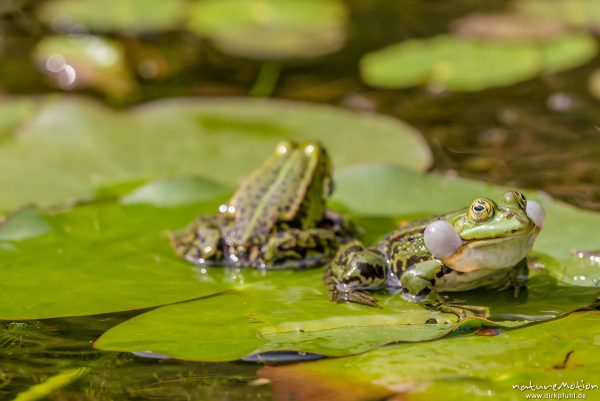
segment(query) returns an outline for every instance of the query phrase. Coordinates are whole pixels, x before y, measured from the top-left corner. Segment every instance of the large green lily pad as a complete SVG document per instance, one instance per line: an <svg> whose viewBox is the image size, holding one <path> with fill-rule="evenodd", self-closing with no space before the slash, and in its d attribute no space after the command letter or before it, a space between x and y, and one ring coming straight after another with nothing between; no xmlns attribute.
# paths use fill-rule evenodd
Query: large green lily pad
<svg viewBox="0 0 600 401"><path fill-rule="evenodd" d="M277 142L286 138L300 140L319 139L330 149L335 167L371 160L395 163L420 171L427 168L431 161L430 151L416 130L392 118L359 114L331 107L279 101L238 99L177 99L148 104L126 112L111 110L87 99L61 97L43 103L40 111L21 124L0 146L0 171L10 171L12 174L0 174L0 211L33 202L44 206L66 200L93 196L98 188L127 182L185 175L200 175L230 185L236 185L273 151Z"/></svg>
<svg viewBox="0 0 600 401"><path fill-rule="evenodd" d="M38 18L56 30L67 32L78 31L83 29L96 32L112 32L116 31L128 33L136 33L148 31L173 30L178 29L186 11L186 2L181 0L52 0L43 4L38 10Z"/></svg>
<svg viewBox="0 0 600 401"><path fill-rule="evenodd" d="M493 87L509 85L536 77L541 74L559 71L583 64L591 59L596 53L597 47L593 38L584 34L567 34L541 42L513 41L503 41L463 38L447 35L442 35L427 39L412 39L366 55L361 62L361 71L363 79L370 85L386 88L400 88L421 85L428 85L453 91L475 91Z"/></svg>
<svg viewBox="0 0 600 401"><path fill-rule="evenodd" d="M514 330L483 331L479 336L463 336L419 344L403 344L379 349L364 355L288 366L262 368L259 375L270 380L271 386L280 399L311 400L325 397L329 400L368 401L374 397L398 400L487 400L491 399L518 400L546 393L567 396L571 394L584 396L588 399L597 399L600 395L597 385L600 380L600 312L589 312L576 314L551 322ZM563 387L564 383L575 388ZM534 386L550 386L545 389Z"/></svg>
<svg viewBox="0 0 600 401"><path fill-rule="evenodd" d="M131 92L136 85L129 71L126 61L125 50L119 42L96 36L87 35L71 36L57 36L44 37L36 46L33 53L34 60L40 69L54 80L59 87L67 90L90 87L113 96L122 96Z"/></svg>
<svg viewBox="0 0 600 401"><path fill-rule="evenodd" d="M347 13L343 3L337 0L304 0L300 2L276 0L206 0L195 3L187 26L197 34L208 37L218 48L230 54L257 59L279 59L312 57L329 53L339 49L344 44L346 35L345 28Z"/></svg>

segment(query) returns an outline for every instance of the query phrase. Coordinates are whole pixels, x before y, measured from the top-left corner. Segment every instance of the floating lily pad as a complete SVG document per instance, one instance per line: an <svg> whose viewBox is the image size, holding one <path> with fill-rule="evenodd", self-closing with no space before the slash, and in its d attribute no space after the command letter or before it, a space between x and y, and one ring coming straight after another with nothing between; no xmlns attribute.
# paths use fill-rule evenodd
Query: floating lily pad
<svg viewBox="0 0 600 401"><path fill-rule="evenodd" d="M147 104L127 112L117 112L85 99L60 98L53 102L46 102L38 113L0 145L0 171L10 171L12 174L0 174L0 211L33 202L46 206L65 200L94 196L98 187L109 187L119 183L187 175L200 175L234 187L273 151L277 142L283 139L320 140L330 149L335 167L371 160L395 163L420 171L427 168L431 161L430 151L416 130L392 118L354 113L331 107L279 101L230 99L178 99Z"/></svg>
<svg viewBox="0 0 600 401"><path fill-rule="evenodd" d="M44 318L95 314L145 308L211 295L225 290L232 285L224 280L212 281L201 275L195 268L176 257L170 246L166 230L184 226L201 213L212 213L218 205L218 199L211 202L192 203L177 207L160 208L149 204L135 204L125 205L115 202L104 202L79 206L68 211L45 215L34 209L26 209L11 216L0 228L0 272L4 286L0 296L0 320ZM218 195L223 189L213 189L211 193ZM158 203L162 203L164 197L158 196ZM224 275L221 269L214 276Z"/></svg>
<svg viewBox="0 0 600 401"><path fill-rule="evenodd" d="M136 85L129 72L126 62L125 51L119 42L100 37L85 35L78 36L53 36L44 38L39 42L34 50L33 56L38 68L51 77L60 88L69 90L79 88L91 87L114 96L122 96L132 91Z"/></svg>
<svg viewBox="0 0 600 401"><path fill-rule="evenodd" d="M514 2L513 5L516 11L528 16L542 20L563 23L578 27L586 27L598 32L600 29L600 1L596 0L555 0L551 1L543 0L520 0Z"/></svg>
<svg viewBox="0 0 600 401"><path fill-rule="evenodd" d="M86 30L96 32L112 32L116 31L130 33L178 29L186 11L186 2L181 0L52 0L43 4L38 10L38 18L57 31L68 32Z"/></svg>
<svg viewBox="0 0 600 401"><path fill-rule="evenodd" d="M509 85L536 77L541 74L571 68L589 61L596 53L597 49L594 39L584 34L569 34L542 42L503 41L461 38L447 35L442 35L427 39L415 39L406 41L366 55L361 62L361 72L364 80L370 85L386 88L399 88L420 85L429 85L455 91L475 91L493 87Z"/></svg>
<svg viewBox="0 0 600 401"><path fill-rule="evenodd" d="M194 5L188 25L191 30L199 35L208 37L218 48L227 53L239 56L257 59L279 59L313 57L333 52L342 47L345 41L345 27L347 12L342 2L335 0L305 0L298 2L275 0L207 0L198 2Z"/></svg>
<svg viewBox="0 0 600 401"><path fill-rule="evenodd" d="M454 400L525 399L526 395L553 394L585 394L587 399L597 399L600 392L596 386L600 379L600 338L598 332L600 312L577 313L552 322L513 330L481 330L480 335L449 338L443 340L416 344L403 344L379 349L364 355L285 366L262 368L258 375L269 380L274 391L282 399L307 400L320 399L362 401L377 399L392 399L393 394L399 396L393 400L428 400L437 399ZM545 390L534 387L548 385Z"/></svg>

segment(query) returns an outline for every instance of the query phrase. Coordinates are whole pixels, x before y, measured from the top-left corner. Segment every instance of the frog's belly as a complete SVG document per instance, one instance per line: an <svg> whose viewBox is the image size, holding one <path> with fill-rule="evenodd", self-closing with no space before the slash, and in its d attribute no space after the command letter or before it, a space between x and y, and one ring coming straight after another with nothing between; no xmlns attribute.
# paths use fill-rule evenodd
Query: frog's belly
<svg viewBox="0 0 600 401"><path fill-rule="evenodd" d="M494 269L481 269L470 272L464 272L452 271L437 279L435 285L437 291L442 292L452 292L472 290L473 289L483 287L493 288L502 286L507 281L512 268L502 270Z"/></svg>

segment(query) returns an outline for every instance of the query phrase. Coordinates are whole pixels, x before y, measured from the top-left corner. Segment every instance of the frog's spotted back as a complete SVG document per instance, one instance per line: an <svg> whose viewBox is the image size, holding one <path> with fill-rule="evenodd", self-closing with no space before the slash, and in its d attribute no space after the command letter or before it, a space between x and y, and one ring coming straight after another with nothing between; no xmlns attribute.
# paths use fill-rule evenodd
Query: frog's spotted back
<svg viewBox="0 0 600 401"><path fill-rule="evenodd" d="M274 154L268 159L242 183L230 201L219 208L220 213L216 216L202 216L185 234L174 238L173 245L177 253L190 262L201 265L224 263L235 266L270 269L281 268L300 268L316 266L330 261L340 244L347 242L356 232L354 225L345 221L342 216L326 209L326 201L333 188L329 158L323 146L316 142L296 143L286 140L278 145Z"/></svg>
<svg viewBox="0 0 600 401"><path fill-rule="evenodd" d="M306 193L319 162L317 157L304 151L305 147L292 142L283 142L278 145L276 153L269 158L264 164L243 182L232 199L229 205L235 213L234 222L234 228L226 238L226 242L231 245L242 244L249 242L260 241L267 237L277 221L290 221L295 217L304 199Z"/></svg>

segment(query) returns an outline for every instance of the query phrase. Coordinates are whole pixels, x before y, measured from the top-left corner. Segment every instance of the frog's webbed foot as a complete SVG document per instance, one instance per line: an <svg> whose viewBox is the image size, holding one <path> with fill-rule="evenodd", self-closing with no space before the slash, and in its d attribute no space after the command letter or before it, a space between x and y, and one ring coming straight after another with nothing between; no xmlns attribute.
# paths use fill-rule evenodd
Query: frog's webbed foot
<svg viewBox="0 0 600 401"><path fill-rule="evenodd" d="M194 264L201 265L207 265L223 259L222 244L221 223L218 216L202 216L188 228L186 232L181 235L177 235L171 232L168 233L172 246L176 253L181 257Z"/></svg>
<svg viewBox="0 0 600 401"><path fill-rule="evenodd" d="M353 241L340 248L334 260L330 265L324 279L324 281L328 289L329 297L330 301L343 302L352 302L377 307L379 307L374 298L365 290L374 290L382 288L385 284L385 277L386 263L382 254L374 250L367 249L358 241Z"/></svg>
<svg viewBox="0 0 600 401"><path fill-rule="evenodd" d="M361 304L374 307L381 308L377 303L374 297L367 293L363 291L344 288L345 285L337 285L329 288L328 293L329 300L333 302L349 302ZM327 277L325 280L327 284Z"/></svg>
<svg viewBox="0 0 600 401"><path fill-rule="evenodd" d="M524 258L511 270L505 282L502 286L498 288L498 291L502 291L513 287L513 292L514 298L518 298L521 292L521 289L526 286L528 279L528 269L527 258Z"/></svg>

